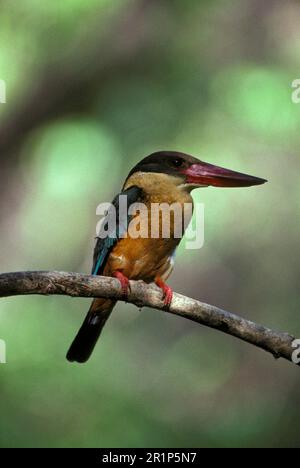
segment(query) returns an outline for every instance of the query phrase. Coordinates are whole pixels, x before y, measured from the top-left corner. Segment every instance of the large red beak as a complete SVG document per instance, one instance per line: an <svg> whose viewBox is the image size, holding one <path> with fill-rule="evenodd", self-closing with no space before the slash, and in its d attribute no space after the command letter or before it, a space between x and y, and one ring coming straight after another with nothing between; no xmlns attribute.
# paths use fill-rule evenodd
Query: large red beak
<svg viewBox="0 0 300 468"><path fill-rule="evenodd" d="M216 166L204 162L200 162L196 164L192 164L189 168L182 171L182 173L186 175L186 179L187 183L206 186L225 187L246 187L256 185L265 184L266 180L230 170Z"/></svg>

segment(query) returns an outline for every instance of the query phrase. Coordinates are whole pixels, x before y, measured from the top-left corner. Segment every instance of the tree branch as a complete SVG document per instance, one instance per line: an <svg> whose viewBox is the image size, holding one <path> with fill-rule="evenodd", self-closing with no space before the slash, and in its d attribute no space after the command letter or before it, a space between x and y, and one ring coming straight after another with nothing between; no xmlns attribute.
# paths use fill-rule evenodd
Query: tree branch
<svg viewBox="0 0 300 468"><path fill-rule="evenodd" d="M173 301L168 312L185 318L236 337L271 353L276 358L284 358L292 362L292 354L294 350L292 343L295 338L289 334L275 331L213 306L179 294L174 293ZM31 294L50 295L65 295L75 297L104 297L124 300L118 280L113 278L87 275L77 273L40 271L34 272L17 272L0 274L0 297ZM130 281L131 290L126 301L140 307L146 306L160 310L164 310L161 293L157 287L147 285L140 281Z"/></svg>

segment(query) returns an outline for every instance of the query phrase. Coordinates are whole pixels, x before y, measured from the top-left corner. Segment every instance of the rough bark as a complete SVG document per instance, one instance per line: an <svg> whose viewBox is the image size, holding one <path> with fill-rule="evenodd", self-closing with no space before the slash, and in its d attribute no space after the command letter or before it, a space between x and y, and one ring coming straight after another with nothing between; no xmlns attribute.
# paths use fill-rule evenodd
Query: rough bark
<svg viewBox="0 0 300 468"><path fill-rule="evenodd" d="M292 345L295 338L290 334L273 330L216 307L179 294L174 293L172 304L167 312L177 315L233 336L258 347L270 353L276 358L284 358L292 362L292 354L295 350ZM112 298L125 301L118 280L109 277L93 276L76 273L50 271L26 271L0 274L0 297L31 294L50 295L65 295L75 297L103 297ZM147 285L140 281L130 281L131 289L126 301L140 307L145 306L160 310L164 310L161 291L155 286Z"/></svg>

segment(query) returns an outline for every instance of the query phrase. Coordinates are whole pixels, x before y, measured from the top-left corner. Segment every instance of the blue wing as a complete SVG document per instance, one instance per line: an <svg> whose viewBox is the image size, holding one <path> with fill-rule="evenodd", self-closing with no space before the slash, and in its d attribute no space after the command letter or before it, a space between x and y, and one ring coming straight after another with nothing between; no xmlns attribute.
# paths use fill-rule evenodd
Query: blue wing
<svg viewBox="0 0 300 468"><path fill-rule="evenodd" d="M142 189L138 187L134 186L128 189L123 191L116 196L112 203L112 206L107 215L106 220L102 227L106 234L106 238L98 237L94 251L92 274L95 275L101 275L108 256L112 249L121 237L126 231L131 218L128 214L128 209L126 215L126 219L120 219L120 205L119 198L121 195L127 197L127 207L134 203L139 201L142 193ZM115 227L115 218L117 222Z"/></svg>

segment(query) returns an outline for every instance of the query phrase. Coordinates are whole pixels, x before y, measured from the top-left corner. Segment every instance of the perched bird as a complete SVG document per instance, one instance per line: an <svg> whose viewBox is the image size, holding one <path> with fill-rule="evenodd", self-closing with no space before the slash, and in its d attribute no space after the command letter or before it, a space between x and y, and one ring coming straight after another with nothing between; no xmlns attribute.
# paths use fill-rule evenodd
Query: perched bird
<svg viewBox="0 0 300 468"><path fill-rule="evenodd" d="M190 192L195 188L211 186L218 187L244 187L263 184L266 180L229 170L203 162L187 154L170 151L162 151L151 154L141 161L132 169L126 179L121 192L113 201L113 206L118 214L120 195L126 197L128 206L141 201L149 210L149 221L151 224L151 203L178 203L182 206L187 203L193 203ZM173 270L173 261L175 250L181 239L174 235L176 222L183 223L182 219L176 221L174 216L171 221L169 238L164 238L158 225L158 236L154 238L149 235L145 237L131 237L129 230L124 237L124 230L128 229L128 224L119 223L107 238L98 238L95 247L92 274L116 277L119 281L124 294L128 294L129 280L142 280L148 283L154 282L162 289L165 306L169 306L172 300L172 290L165 282ZM100 335L102 329L117 302L113 299L95 298L85 319L67 354L67 360L81 363L87 361L91 354ZM129 223L134 216L127 213ZM158 223L162 222L161 216Z"/></svg>

